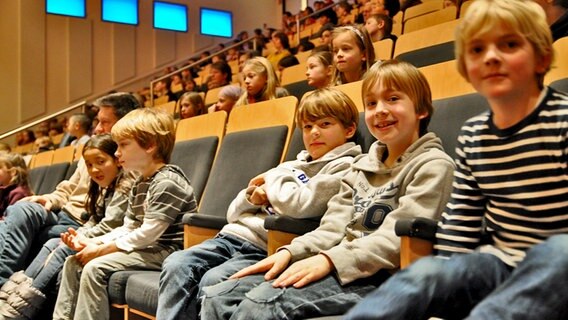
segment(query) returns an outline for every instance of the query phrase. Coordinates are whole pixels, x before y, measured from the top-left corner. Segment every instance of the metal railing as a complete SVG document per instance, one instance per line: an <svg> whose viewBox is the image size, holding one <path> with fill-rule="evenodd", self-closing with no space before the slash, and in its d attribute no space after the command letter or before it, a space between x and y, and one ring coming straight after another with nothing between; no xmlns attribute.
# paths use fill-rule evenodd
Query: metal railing
<svg viewBox="0 0 568 320"><path fill-rule="evenodd" d="M154 107L154 84L165 79L167 79L174 75L179 73L185 70L190 69L201 64L201 63L205 62L209 60L214 56L225 52L229 50L240 46L245 43L252 41L253 43L253 50L257 51L257 43L254 38L250 39L246 39L236 43L232 45L207 56L179 69L177 69L169 73L155 79L150 82L150 106Z"/></svg>
<svg viewBox="0 0 568 320"><path fill-rule="evenodd" d="M83 112L85 112L84 108L86 105L86 101L82 101L73 105L49 115L41 118L30 123L24 125L17 128L4 133L0 135L0 140L4 139L12 135L40 124L41 123L52 118L69 112L81 107L83 108Z"/></svg>

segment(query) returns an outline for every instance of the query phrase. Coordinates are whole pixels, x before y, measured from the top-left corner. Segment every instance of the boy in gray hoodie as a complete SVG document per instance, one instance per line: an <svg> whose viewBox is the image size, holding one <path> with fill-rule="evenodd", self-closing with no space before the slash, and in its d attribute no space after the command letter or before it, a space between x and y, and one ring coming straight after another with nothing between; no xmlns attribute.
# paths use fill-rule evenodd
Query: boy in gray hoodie
<svg viewBox="0 0 568 320"><path fill-rule="evenodd" d="M299 218L310 218L322 216L327 210L329 199L340 191L341 179L349 170L354 157L361 154L361 148L352 142L348 142L355 134L358 121L358 110L347 95L336 89L319 89L302 99L296 118L297 126L302 129L303 140L306 150L299 153L296 160L284 163L252 179L247 188L241 191L231 204L227 213L228 223L217 236L187 250L174 253L164 261L161 274L157 314L157 319L196 319L198 315L198 300L203 286L215 284L227 279L232 274L265 258L267 254L267 232L264 228L264 218L270 214L281 214Z"/></svg>
<svg viewBox="0 0 568 320"><path fill-rule="evenodd" d="M454 166L452 160L443 150L440 139L432 133L427 133L427 126L433 111L429 86L423 75L414 67L407 63L392 60L373 65L364 77L362 87L365 110L365 120L370 132L379 140L372 145L368 155L363 155L355 159L351 170L342 181L341 189L331 200L326 213L317 229L293 240L291 244L280 248L275 254L252 266L242 270L223 283L205 288L201 319L295 319L344 313L367 293L374 289L399 268L400 239L394 233L395 220L416 217L438 218L449 196ZM264 271L266 275L252 275Z"/></svg>

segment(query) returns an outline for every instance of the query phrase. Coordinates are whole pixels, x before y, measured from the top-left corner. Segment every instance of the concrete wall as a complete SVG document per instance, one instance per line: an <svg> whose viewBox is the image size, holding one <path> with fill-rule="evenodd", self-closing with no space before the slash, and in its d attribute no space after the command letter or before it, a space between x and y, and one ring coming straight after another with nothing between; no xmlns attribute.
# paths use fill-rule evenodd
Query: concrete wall
<svg viewBox="0 0 568 320"><path fill-rule="evenodd" d="M207 7L232 11L234 20L234 35L243 30L251 31L265 23L269 26L278 27L281 20L281 0L232 0L228 1L206 0L168 0L172 2L183 3L188 6L190 33L180 33L152 29L152 0L139 0L139 26L131 26L102 22L100 18L100 0L87 0L87 19L71 18L45 14L44 1L32 0L1 0L0 8L0 134L84 100L89 101L115 88L134 90L144 83L148 85L152 76L168 65L182 62L194 53L230 39L203 36L199 35L199 7Z"/></svg>

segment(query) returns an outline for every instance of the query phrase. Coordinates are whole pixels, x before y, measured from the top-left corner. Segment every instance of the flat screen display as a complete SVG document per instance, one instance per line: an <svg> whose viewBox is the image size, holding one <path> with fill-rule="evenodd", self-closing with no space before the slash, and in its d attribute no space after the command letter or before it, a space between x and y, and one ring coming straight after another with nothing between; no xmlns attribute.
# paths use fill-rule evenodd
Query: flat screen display
<svg viewBox="0 0 568 320"><path fill-rule="evenodd" d="M102 0L101 12L101 20L108 22L119 23L133 25L138 25L139 21L138 6L138 0Z"/></svg>
<svg viewBox="0 0 568 320"><path fill-rule="evenodd" d="M46 13L66 16L75 17L86 18L86 0L45 0L46 8Z"/></svg>
<svg viewBox="0 0 568 320"><path fill-rule="evenodd" d="M154 10L153 27L158 29L162 29L175 31L188 32L188 25L187 6L182 4L158 1L154 1Z"/></svg>
<svg viewBox="0 0 568 320"><path fill-rule="evenodd" d="M221 37L230 38L234 35L232 33L233 28L232 13L233 12L201 7L200 10L200 33L204 35L214 36Z"/></svg>

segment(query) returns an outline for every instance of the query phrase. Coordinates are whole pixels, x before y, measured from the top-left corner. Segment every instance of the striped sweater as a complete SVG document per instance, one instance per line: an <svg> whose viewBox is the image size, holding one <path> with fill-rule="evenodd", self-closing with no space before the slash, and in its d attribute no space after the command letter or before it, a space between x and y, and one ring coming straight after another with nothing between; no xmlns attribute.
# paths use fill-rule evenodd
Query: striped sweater
<svg viewBox="0 0 568 320"><path fill-rule="evenodd" d="M492 114L488 111L467 121L462 128L458 141L455 171L452 194L438 228L435 248L440 256L448 256L454 253L466 253L475 250L496 255L505 263L513 267L523 260L526 250L543 241L551 235L568 232L568 95L546 88L538 105L530 115L514 126L501 130L493 125ZM482 234L484 239L489 240L487 244L481 242Z"/></svg>

